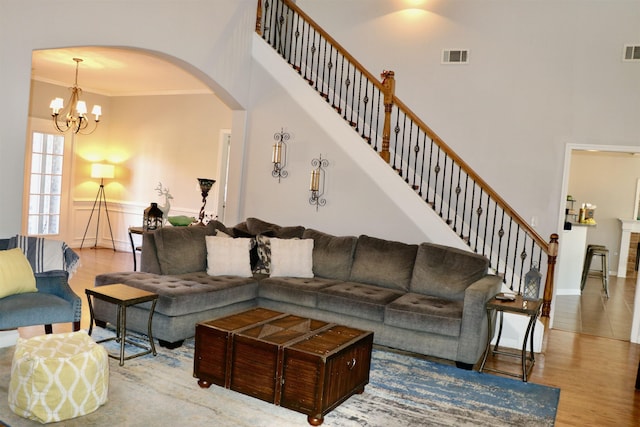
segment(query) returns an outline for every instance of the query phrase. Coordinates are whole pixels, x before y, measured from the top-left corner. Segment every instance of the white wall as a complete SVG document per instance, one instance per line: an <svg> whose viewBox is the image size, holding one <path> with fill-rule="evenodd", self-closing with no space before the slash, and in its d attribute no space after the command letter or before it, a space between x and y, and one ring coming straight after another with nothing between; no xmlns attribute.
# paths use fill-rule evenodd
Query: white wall
<svg viewBox="0 0 640 427"><path fill-rule="evenodd" d="M639 43L636 23L640 21L640 1L570 1L456 0L424 3L409 17L402 9L404 3L375 0L297 0L300 5L375 74L385 69L396 70L397 94L478 171L526 219L537 216L542 236L557 231L559 212L564 206L560 188L566 142L578 143L639 145L635 124L640 106L640 65L620 62L621 50L624 43ZM267 165L259 166L265 153L244 148L244 131L252 144L271 145L273 133L285 125L300 143L313 138L314 146L299 152L295 174L308 174L310 157L319 154L327 131L313 125L282 97L280 86L254 87L263 82L259 76L250 86L250 47L255 18L255 0L209 0L152 2L137 0L127 2L64 0L58 2L7 0L0 2L0 111L5 125L0 128L0 180L11 183L22 177L32 49L81 45L130 46L161 53L203 79L233 112L232 173L230 219L249 215L290 218L285 209L301 209L292 222L303 216L310 221L337 224L357 205L369 214L362 219L367 228L394 229L411 236L413 227L400 212L366 192L371 186L335 153L327 152L330 160L336 159L328 176L337 188L352 183L359 192L353 200L334 192L327 194L328 203L341 208L341 215L310 211L302 187L288 189L284 183L274 189ZM0 236L14 233L21 221L22 186L7 185L0 187ZM470 64L462 66L442 66L439 61L441 48L470 48ZM302 205L270 206L269 191L299 197ZM256 111L248 111L246 130L242 121L253 90ZM51 22L71 22L75 25L61 25L51 32ZM263 207L252 206L253 200L264 200ZM243 183L242 176L262 181ZM306 179L297 179L295 185L306 186Z"/></svg>
<svg viewBox="0 0 640 427"><path fill-rule="evenodd" d="M520 1L516 0L458 0L411 2L379 0L297 0L297 4L375 75L386 69L395 70L396 94L432 128L527 220L537 216L539 232L545 237L558 230L558 214L563 207L561 191L565 144L640 145L636 124L640 110L640 63L622 63L623 44L639 44L640 2L633 0L559 0ZM440 63L441 49L470 49L470 62L466 65L444 65Z"/></svg>

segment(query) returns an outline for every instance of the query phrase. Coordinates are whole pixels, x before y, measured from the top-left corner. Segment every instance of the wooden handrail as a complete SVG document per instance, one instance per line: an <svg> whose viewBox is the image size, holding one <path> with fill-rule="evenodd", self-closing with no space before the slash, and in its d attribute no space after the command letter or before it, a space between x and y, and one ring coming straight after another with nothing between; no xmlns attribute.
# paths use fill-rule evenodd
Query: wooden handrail
<svg viewBox="0 0 640 427"><path fill-rule="evenodd" d="M463 170L489 194L504 211L512 217L515 221L542 249L547 255L549 250L548 243L519 215L496 192L430 128L407 106L394 94L392 97L393 103L410 117L447 155L458 163ZM298 14L307 22L324 38L358 69L363 75L383 93L388 93L388 88L363 66L341 45L294 3L290 0L280 0ZM261 14L262 9L260 0L258 2Z"/></svg>
<svg viewBox="0 0 640 427"><path fill-rule="evenodd" d="M312 27L347 59L361 73L373 84L381 91L385 91L381 82L361 64L341 45L311 18L294 3L290 0L279 0L298 14Z"/></svg>
<svg viewBox="0 0 640 427"><path fill-rule="evenodd" d="M389 164L391 159L390 143L391 137L392 116L393 108L397 108L398 115L403 114L405 119L410 123L410 128L414 126L430 139L432 145L438 148L438 159L434 168L436 176L440 171L440 151L444 156L444 165L453 165L465 174L467 179L473 182L473 194L475 194L475 188L478 187L482 198L486 197L487 203L491 202L501 209L502 215L506 215L517 227L517 233L523 233L536 247L536 251L547 254L547 266L544 295L543 314L548 316L553 291L555 266L558 244L558 234L552 234L549 242L545 241L509 204L456 153L425 123L406 105L395 95L395 73L391 71L384 71L381 76L383 81L380 81L362 65L341 45L294 3L290 0L278 0L277 12L279 16L280 23L287 19L284 14L291 12L299 16L302 22L314 31L310 52L312 58L316 48L315 43L315 38L317 34L325 47L327 42L343 59L347 61L348 67L352 67L362 76L358 79L363 78L384 97L384 120L382 129L378 127L378 122L376 122L374 132L382 130L381 136L378 132L378 138L381 138L381 147L380 156ZM368 93L364 93L364 117L358 118L360 111L358 106L353 104L347 104L348 95L346 95L344 109L333 103L334 108L338 111L345 111L343 116L357 131L359 126L367 126L366 122L358 122L358 120L366 120ZM394 147L393 158L393 168L400 173L406 173L405 180L410 183L407 171L412 167L410 164L403 164L406 145L401 142L401 150L397 152L398 146ZM256 24L256 31L264 37L263 31L271 34L272 29L262 25L263 1L258 0L258 18ZM312 59L311 66L311 76L303 75L311 84L314 77L316 82L316 90L328 101L329 88L324 92L318 88L317 81L324 80L324 72L320 75L313 76L314 63ZM419 161L415 155L414 168L414 182L410 184L414 189L420 190L418 194L422 197L422 186L416 185L416 172ZM521 261L520 284L525 273L524 268L524 261L527 256L527 251L523 250L518 256ZM479 205L475 212L478 219L475 230L478 236L481 226L479 220L483 210ZM280 52L298 71L302 66L290 60L285 52ZM360 93L356 94L352 91L351 100L355 99L359 102ZM501 227L496 235L498 239L502 239L504 231ZM371 143L371 134L367 135L363 131L361 135ZM330 83L331 77L330 71L333 64L328 62L329 76L328 83ZM349 74L347 74L346 85L348 90L350 83ZM511 268L515 271L515 252ZM533 268L536 264L532 257L529 262ZM469 221L470 233L474 231L473 225ZM396 169L396 160L400 160L400 166ZM417 180L422 179L421 172L418 172ZM507 256L504 260L504 267L507 268ZM500 271L499 260L495 271ZM265 12L269 11L269 5L265 5ZM378 150L377 145L372 143L374 150ZM462 209L462 217L464 218L466 210ZM511 236L511 229L509 224L508 236ZM542 262L541 258L537 257L535 261ZM350 116L347 118L346 111L350 111ZM439 215L443 216L442 205ZM415 151L421 150L416 144ZM452 228L456 230L455 220ZM476 251L478 242L478 237L476 237ZM460 238L469 238L463 236L461 231ZM491 242L486 244L493 245L493 236ZM396 125L396 134L400 127ZM431 202L431 204L435 211L435 204ZM445 221L450 222L448 215ZM435 189L439 185L436 180ZM343 94L339 92L338 99ZM353 117L354 111L356 116L354 121ZM456 189L460 193L460 186ZM498 244L498 253L501 248ZM533 258L533 245L531 254ZM295 36L299 36L297 30ZM411 138L411 130L408 137ZM451 194L448 201L451 202ZM405 159L409 162L409 157ZM430 178L426 178L428 183ZM426 202L429 203L428 196ZM510 237L506 237L509 242ZM452 181L449 185L453 186Z"/></svg>

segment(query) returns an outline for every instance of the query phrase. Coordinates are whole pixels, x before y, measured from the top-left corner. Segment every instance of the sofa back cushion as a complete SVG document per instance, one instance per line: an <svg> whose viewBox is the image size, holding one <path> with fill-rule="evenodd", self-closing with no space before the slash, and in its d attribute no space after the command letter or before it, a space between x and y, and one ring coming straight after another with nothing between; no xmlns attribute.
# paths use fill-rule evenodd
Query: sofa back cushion
<svg viewBox="0 0 640 427"><path fill-rule="evenodd" d="M301 226L282 226L264 221L250 216L246 221L246 227L248 232L253 236L262 235L284 239L295 238L302 238L305 227Z"/></svg>
<svg viewBox="0 0 640 427"><path fill-rule="evenodd" d="M154 237L161 274L166 275L171 275L188 273L202 271L206 271L207 252L206 247L205 236L213 232L206 227L198 226L193 226L189 227L164 227L155 231ZM143 244L143 253L145 249Z"/></svg>
<svg viewBox="0 0 640 427"><path fill-rule="evenodd" d="M350 281L377 285L394 289L408 290L418 247L417 245L385 240L364 235L360 235L357 242L350 277Z"/></svg>
<svg viewBox="0 0 640 427"><path fill-rule="evenodd" d="M486 257L470 252L451 247L429 243L422 243L418 249L410 285L411 292L438 297L445 299L460 301L464 299L464 294L467 287L474 282L487 274L489 261Z"/></svg>
<svg viewBox="0 0 640 427"><path fill-rule="evenodd" d="M157 249L155 241L155 230L153 231L147 231L143 233L142 240L142 251L140 257L140 271L155 274L161 274L160 264L158 258Z"/></svg>
<svg viewBox="0 0 640 427"><path fill-rule="evenodd" d="M357 239L355 236L335 236L312 229L306 229L303 234L304 239L314 239L313 254L313 270L314 276L345 281L349 280Z"/></svg>

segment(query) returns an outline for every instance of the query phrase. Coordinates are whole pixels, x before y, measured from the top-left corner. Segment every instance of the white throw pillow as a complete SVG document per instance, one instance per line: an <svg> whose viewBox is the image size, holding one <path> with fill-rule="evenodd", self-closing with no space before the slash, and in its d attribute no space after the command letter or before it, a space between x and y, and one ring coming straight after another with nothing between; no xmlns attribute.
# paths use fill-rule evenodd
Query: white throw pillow
<svg viewBox="0 0 640 427"><path fill-rule="evenodd" d="M247 238L233 238L213 236L205 236L207 252L207 274L211 276L229 275L233 276L248 277L252 276L249 253L251 245L251 239Z"/></svg>
<svg viewBox="0 0 640 427"><path fill-rule="evenodd" d="M314 239L288 239L270 238L271 254L270 277L292 277L309 278L314 277L313 272L313 260L312 255L314 244Z"/></svg>

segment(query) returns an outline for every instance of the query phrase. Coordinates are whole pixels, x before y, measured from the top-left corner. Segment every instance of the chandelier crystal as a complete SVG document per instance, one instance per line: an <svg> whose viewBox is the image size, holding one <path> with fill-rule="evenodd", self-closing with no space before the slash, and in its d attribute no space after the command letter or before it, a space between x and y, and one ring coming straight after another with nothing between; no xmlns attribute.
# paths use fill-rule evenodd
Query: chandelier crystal
<svg viewBox="0 0 640 427"><path fill-rule="evenodd" d="M81 58L72 58L76 63L76 69L74 86L70 88L71 95L65 108L63 98L56 98L51 101L50 106L52 110L52 116L55 128L60 132L64 133L70 130L75 133L86 134L91 134L97 127L100 117L102 113L100 105L95 105L90 113L94 115L95 125L88 131L89 121L87 114L87 106L85 101L79 100L83 90L78 86L78 73L79 63L83 61Z"/></svg>

